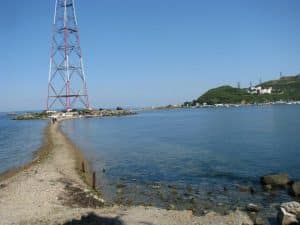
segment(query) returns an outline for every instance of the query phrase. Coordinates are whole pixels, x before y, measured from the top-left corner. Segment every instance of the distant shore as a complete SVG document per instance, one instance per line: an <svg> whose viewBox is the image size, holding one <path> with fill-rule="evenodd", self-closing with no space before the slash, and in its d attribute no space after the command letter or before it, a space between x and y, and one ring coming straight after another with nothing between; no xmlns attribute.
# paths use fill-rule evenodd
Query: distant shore
<svg viewBox="0 0 300 225"><path fill-rule="evenodd" d="M243 223L249 225L253 224L246 213L238 211L233 212L226 216L222 216L212 212L202 217L194 216L190 210L181 211L161 209L153 207L146 207L140 206L126 207L122 206L104 207L104 201L99 192L93 190L90 185L90 174L81 172L81 162L88 164L79 150L62 132L60 128L61 120L54 124L49 124L45 130L45 140L43 145L39 150L35 159L30 163L18 169L9 171L1 175L0 182L0 212L1 224L66 224L72 221L82 222L87 221L101 222L105 221L115 224L140 224L140 221L151 224L167 224L171 225L194 224L226 224L239 225Z"/></svg>
<svg viewBox="0 0 300 225"><path fill-rule="evenodd" d="M203 104L187 105L183 105L179 104L163 106L151 107L142 108L140 111L162 110L184 109L192 109L211 108L232 108L243 107L260 106L279 105L300 105L300 101L279 101L275 102L257 103L249 104L251 103L243 104L231 104L227 103L213 104Z"/></svg>
<svg viewBox="0 0 300 225"><path fill-rule="evenodd" d="M89 118L106 117L119 116L134 115L137 113L129 110L125 110L121 108L116 108L118 109L74 109L66 111L52 111L32 112L28 112L23 114L17 115L15 115L11 118L14 120L39 120L55 118L60 119L74 119Z"/></svg>

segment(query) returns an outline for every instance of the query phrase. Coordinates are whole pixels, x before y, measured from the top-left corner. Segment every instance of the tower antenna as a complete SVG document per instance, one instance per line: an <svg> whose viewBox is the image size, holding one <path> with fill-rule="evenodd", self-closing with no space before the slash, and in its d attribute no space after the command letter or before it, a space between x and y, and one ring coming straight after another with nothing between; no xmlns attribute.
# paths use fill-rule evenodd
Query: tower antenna
<svg viewBox="0 0 300 225"><path fill-rule="evenodd" d="M75 10L74 0L56 0L55 5L55 9L53 23L52 37L50 55L48 86L48 91L46 107L47 111L59 107L59 106L66 110L70 110L74 107L81 107L88 108L90 107L86 80L86 76L84 70L82 55L80 44L79 34L77 20Z"/></svg>

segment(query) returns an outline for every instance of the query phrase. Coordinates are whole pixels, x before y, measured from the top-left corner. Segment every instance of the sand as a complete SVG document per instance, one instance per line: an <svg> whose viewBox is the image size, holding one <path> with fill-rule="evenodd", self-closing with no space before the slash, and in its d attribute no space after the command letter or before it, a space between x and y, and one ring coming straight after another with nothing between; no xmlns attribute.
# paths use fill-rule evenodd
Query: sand
<svg viewBox="0 0 300 225"><path fill-rule="evenodd" d="M118 206L107 207L103 206L103 200L99 194L93 191L89 185L89 175L81 173L79 167L84 159L78 150L62 132L60 129L60 123L50 124L46 130L45 142L43 146L40 150L37 158L31 163L17 170L12 171L3 175L0 180L0 225L18 224L22 225L29 224L45 225L52 224L93 224L138 225L187 225L198 224L204 225L213 224L244 225L253 223L246 213L238 211L233 212L226 216L218 215L212 212L204 216L200 217L194 216L192 212L187 210L183 211L169 210L152 207L134 206L130 207Z"/></svg>

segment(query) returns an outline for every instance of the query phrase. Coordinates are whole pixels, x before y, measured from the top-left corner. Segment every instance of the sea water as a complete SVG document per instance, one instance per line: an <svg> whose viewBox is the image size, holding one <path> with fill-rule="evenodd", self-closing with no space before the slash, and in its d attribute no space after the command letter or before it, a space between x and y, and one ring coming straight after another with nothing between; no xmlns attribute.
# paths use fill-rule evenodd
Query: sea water
<svg viewBox="0 0 300 225"><path fill-rule="evenodd" d="M42 145L44 138L44 129L48 121L36 120L12 120L12 116L9 116L5 113L0 113L0 174L10 169L16 168L21 166L29 162L33 159L34 155L38 148Z"/></svg>
<svg viewBox="0 0 300 225"><path fill-rule="evenodd" d="M145 111L133 116L88 119L65 121L63 125L63 130L81 149L97 174L99 187L107 202L115 202L123 204L152 205L165 208L184 209L190 209L197 213L202 214L211 209L224 213L229 209L244 208L246 204L251 203L258 204L267 209L262 210L263 214L270 217L274 216L276 205L283 201L293 200L286 190L264 191L259 182L259 178L265 174L281 172L287 172L292 179L300 180L300 105L266 105L264 106L251 106L224 108L211 108ZM254 192L243 190L251 187Z"/></svg>

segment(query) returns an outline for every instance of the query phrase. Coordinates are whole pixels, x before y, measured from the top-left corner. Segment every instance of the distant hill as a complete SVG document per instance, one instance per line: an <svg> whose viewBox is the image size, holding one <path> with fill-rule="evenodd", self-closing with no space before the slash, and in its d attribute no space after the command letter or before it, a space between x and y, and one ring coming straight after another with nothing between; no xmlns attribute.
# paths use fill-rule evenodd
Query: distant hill
<svg viewBox="0 0 300 225"><path fill-rule="evenodd" d="M210 105L223 103L226 104L235 103L248 102L252 100L251 95L247 93L248 92L244 89L236 88L229 86L222 86L220 87L211 89L198 98L196 101L197 102L201 104L206 103Z"/></svg>
<svg viewBox="0 0 300 225"><path fill-rule="evenodd" d="M278 94L278 98L279 97L283 98L283 100L299 100L300 98L300 75L295 75L297 76L285 76L281 78L278 80L273 80L262 83L260 86L265 87L272 87L274 90L274 94Z"/></svg>
<svg viewBox="0 0 300 225"><path fill-rule="evenodd" d="M251 94L247 92L247 89L235 88L227 85L211 89L198 98L190 102L185 102L184 105L190 105L203 104L205 103L209 105L220 104L244 104L251 103L249 104L258 103L262 103L280 101L300 101L300 74L295 76L286 76L281 78L277 80L273 80L265 82L256 86L260 86L264 88L273 87L272 94Z"/></svg>

